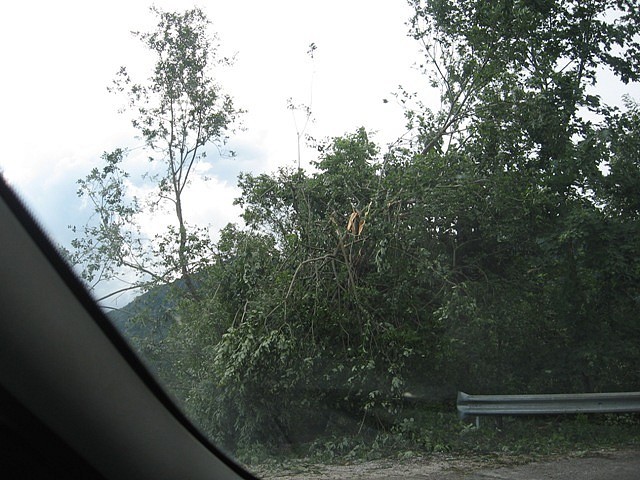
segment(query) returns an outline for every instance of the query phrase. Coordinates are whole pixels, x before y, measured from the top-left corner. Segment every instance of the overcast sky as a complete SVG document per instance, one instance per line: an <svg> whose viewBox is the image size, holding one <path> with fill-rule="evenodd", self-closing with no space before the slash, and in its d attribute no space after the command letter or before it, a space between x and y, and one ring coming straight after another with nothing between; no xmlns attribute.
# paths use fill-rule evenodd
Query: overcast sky
<svg viewBox="0 0 640 480"><path fill-rule="evenodd" d="M243 118L244 130L231 137L229 148L237 152L237 158L214 158L202 167L213 179L205 185L196 184L186 202L191 223L211 223L215 230L236 219L239 211L230 205L237 194L236 177L240 171L269 172L281 165L296 165L296 130L292 113L287 108L287 99L311 105L315 121L306 132L317 138L338 136L362 126L379 133L373 138L383 147L403 133L403 112L395 102L384 103L401 84L413 91L420 91L423 100L437 106L437 92L430 91L425 80L412 67L420 58L418 45L406 35L410 9L404 0L246 0L193 2L162 0L154 3L163 10L181 10L195 5L201 7L212 21L212 31L218 33L224 55L235 55L235 64L216 75L224 91L233 96L237 106L247 111ZM151 60L140 43L129 33L133 30L151 30L156 19L149 11L150 2L129 0L91 2L84 0L22 0L4 3L0 20L0 76L2 151L0 166L6 178L21 192L51 234L63 245L72 239L67 224L83 224L90 213L77 198L75 181L87 174L103 152L120 147L132 148L130 162L144 155L128 115L117 113L124 100L105 90L122 64L142 73ZM622 92L617 86L601 92L608 101L618 101ZM312 150L305 150L302 157L303 165L314 159ZM317 47L313 60L306 54L312 41Z"/></svg>
<svg viewBox="0 0 640 480"><path fill-rule="evenodd" d="M213 159L209 172L215 179L190 197L191 221L209 221L219 228L235 218L238 212L230 207L239 171L273 171L278 165L294 165L297 157L296 129L292 112L286 109L289 96L297 103L311 104L315 121L306 131L317 138L341 135L362 126L380 132L376 138L383 145L402 133L402 111L396 104L382 102L402 84L424 82L411 67L417 59L417 45L405 35L410 10L404 1L339 0L213 1L204 2L158 1L154 3L164 10L189 8L195 4L205 10L219 36L222 53L235 56L235 65L218 73L219 83L247 113L243 117L244 131L232 136L229 148L237 152L237 158ZM140 42L130 35L130 30L150 30L156 19L148 10L150 3L128 0L111 0L107 2L22 0L5 4L0 22L1 60L4 72L1 79L3 153L0 163L6 177L24 194L45 225L62 242L68 242L67 224L81 222L85 212L75 195L75 180L85 175L103 153L120 146L132 148L141 145L130 125L130 115L117 113L124 100L106 91L121 64L142 72L150 59ZM306 54L312 41L317 47L313 60ZM312 159L313 151L303 152L303 164ZM300 112L298 122L305 120Z"/></svg>

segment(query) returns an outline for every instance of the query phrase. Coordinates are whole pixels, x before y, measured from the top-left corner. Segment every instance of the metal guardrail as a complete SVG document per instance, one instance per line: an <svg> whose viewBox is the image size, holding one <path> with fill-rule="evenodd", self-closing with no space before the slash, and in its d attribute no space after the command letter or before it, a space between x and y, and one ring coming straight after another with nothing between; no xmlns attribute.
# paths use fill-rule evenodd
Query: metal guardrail
<svg viewBox="0 0 640 480"><path fill-rule="evenodd" d="M601 413L621 413L640 412L640 392L603 393L581 394L550 394L528 395L470 395L463 392L458 392L457 407L461 419L474 415L479 425L479 416L555 414Z"/></svg>

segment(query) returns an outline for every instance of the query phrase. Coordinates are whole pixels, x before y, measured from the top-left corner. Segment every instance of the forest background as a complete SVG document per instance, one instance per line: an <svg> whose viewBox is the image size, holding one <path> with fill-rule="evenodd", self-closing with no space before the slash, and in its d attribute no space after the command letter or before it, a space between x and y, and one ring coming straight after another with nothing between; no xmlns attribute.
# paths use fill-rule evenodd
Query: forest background
<svg viewBox="0 0 640 480"><path fill-rule="evenodd" d="M236 453L256 445L273 450L327 436L352 437L407 427L407 398L419 399L428 405L452 403L457 391L493 394L638 390L640 349L640 105L628 97L623 109L603 104L595 88L600 70L609 69L625 83L640 80L640 13L632 1L474 0L413 0L408 33L423 46L424 60L420 67L441 95L442 109L433 111L420 102L419 96L400 90L392 100L405 105L407 134L383 152L364 126L335 139L311 140L319 155L312 169L283 168L271 174L243 174L238 178L243 225L229 224L213 243L206 226L190 224L181 204L209 143L223 146L241 112L213 79L212 68L229 60L217 57L205 15L198 9L177 13L157 11L157 30L135 33L158 61L147 83L137 83L123 67L112 88L128 100L128 108L156 169L146 179L153 193L142 201L131 196L122 148L103 154L103 164L79 182L78 194L96 209L88 224L74 229L78 235L67 255L91 287L127 272L133 287L148 291L132 318L119 318L151 365L206 432L221 445ZM136 226L148 211L164 208L176 215L174 225L154 238L144 238ZM305 122L313 115L308 106L289 104ZM297 132L298 142L305 141L303 122Z"/></svg>

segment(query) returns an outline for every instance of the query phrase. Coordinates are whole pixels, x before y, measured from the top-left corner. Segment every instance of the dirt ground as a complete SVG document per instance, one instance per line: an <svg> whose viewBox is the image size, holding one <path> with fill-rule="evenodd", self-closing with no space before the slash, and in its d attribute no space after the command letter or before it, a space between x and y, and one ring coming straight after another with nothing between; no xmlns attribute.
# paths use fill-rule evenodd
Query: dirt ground
<svg viewBox="0 0 640 480"><path fill-rule="evenodd" d="M344 479L399 480L429 480L433 479L454 480L524 479L587 480L625 480L640 479L640 449L629 450L581 452L569 455L539 459L523 456L512 456L504 455L470 458L448 457L444 455L438 455L400 460L388 459L341 465L321 465L300 461L290 465L285 469L256 469L257 475L264 479L295 480L340 480Z"/></svg>

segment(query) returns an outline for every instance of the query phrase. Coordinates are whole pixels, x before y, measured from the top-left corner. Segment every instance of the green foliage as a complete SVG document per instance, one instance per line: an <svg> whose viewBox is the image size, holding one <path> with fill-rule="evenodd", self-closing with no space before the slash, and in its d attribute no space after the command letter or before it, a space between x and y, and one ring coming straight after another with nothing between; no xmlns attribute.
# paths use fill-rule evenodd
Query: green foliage
<svg viewBox="0 0 640 480"><path fill-rule="evenodd" d="M196 8L180 13L164 12L152 7L151 12L159 18L156 28L150 32L134 32L135 36L145 45L155 60L154 71L145 83L135 83L124 66L118 73L111 91L126 95L128 99L128 109L135 113L131 123L140 133L150 153L149 160L159 164L159 174L145 174L144 179L155 187L144 208L128 195L125 179L130 176L122 169L121 163L126 152L119 149L102 157L106 164L101 171L96 168L80 184L78 195L89 199L97 220L83 228L83 236L73 242L72 261L81 266L84 278L94 284L128 274L137 276L130 288L143 288L170 283L179 278L184 282L188 295L198 296L193 274L208 263L210 253L208 228L189 225L185 217L183 203L185 190L198 174L193 167L207 156L205 146L223 143L238 113L230 97L222 94L212 75L212 67L216 64L228 65L230 60L217 58L216 39L208 33L209 21L201 10ZM162 206L168 206L175 214L174 223L167 226L166 232L149 239L142 236L138 223L141 215L147 215Z"/></svg>
<svg viewBox="0 0 640 480"><path fill-rule="evenodd" d="M71 242L73 250L68 259L72 264L81 266L81 277L92 287L104 279L113 277L121 266L131 263L133 256L142 254L142 246L137 237L135 229L130 228L139 212L139 206L135 198L131 202L126 195L126 181L129 175L120 166L124 153L120 148L111 153L104 153L102 159L106 163L102 169L95 167L85 179L78 180L78 187L77 195L88 202L94 211L91 220L82 228L70 227L74 233L81 231L82 235Z"/></svg>
<svg viewBox="0 0 640 480"><path fill-rule="evenodd" d="M413 407L399 417L395 427L387 431L358 436L328 435L318 437L297 452L290 452L279 456L278 472L294 468L303 460L307 470L315 464L332 464L368 460L396 458L402 460L410 458L445 454L448 459L458 456L468 459L498 459L502 462L519 462L556 455L570 453L576 454L639 445L637 415L586 416L580 415L566 417L483 418L481 429L471 423L460 421L454 413ZM254 451L243 451L241 459L254 467L264 466L267 460L273 461L273 456L260 456L261 450L259 446Z"/></svg>
<svg viewBox="0 0 640 480"><path fill-rule="evenodd" d="M405 112L412 136L383 154L364 127L321 144L313 172L283 168L272 174L241 174L239 204L246 227L226 226L215 245L188 235L182 220L156 248L164 249L165 266L180 276L193 294L179 298L170 332L157 348L165 362L157 368L175 388L187 408L211 437L227 448L248 457L306 448L320 458L366 456L370 448L406 452L551 452L563 445L583 449L584 439L602 426L577 419L558 427L547 420L509 421L504 430L478 431L447 414L406 407L407 391L434 404L452 403L456 390L490 394L637 390L640 341L640 222L639 107L629 99L624 110L610 108L588 92L601 65L612 69L624 82L638 79L638 13L629 2L431 1L414 0L411 34L422 43L432 84L440 89L442 108L435 113L417 104ZM152 82L159 90L131 86L124 71L121 85L131 89L147 143L153 148L163 139L170 175L159 183L161 193L173 192L176 209L200 141L196 141L188 159L162 122L163 114L174 111L176 124L189 131L201 110L181 110L195 98L207 105L216 91L199 73L208 43L177 59L190 39L197 39L201 17L194 11L185 18L162 14L158 32L139 36L159 54L161 68ZM117 169L118 157L111 157L112 166L92 173L90 191L107 200L105 225L121 226L130 210L109 208L120 203L123 174ZM215 136L220 133L215 115L202 125ZM160 95L157 110L149 110L145 99ZM177 85L190 87L178 94Z"/></svg>

